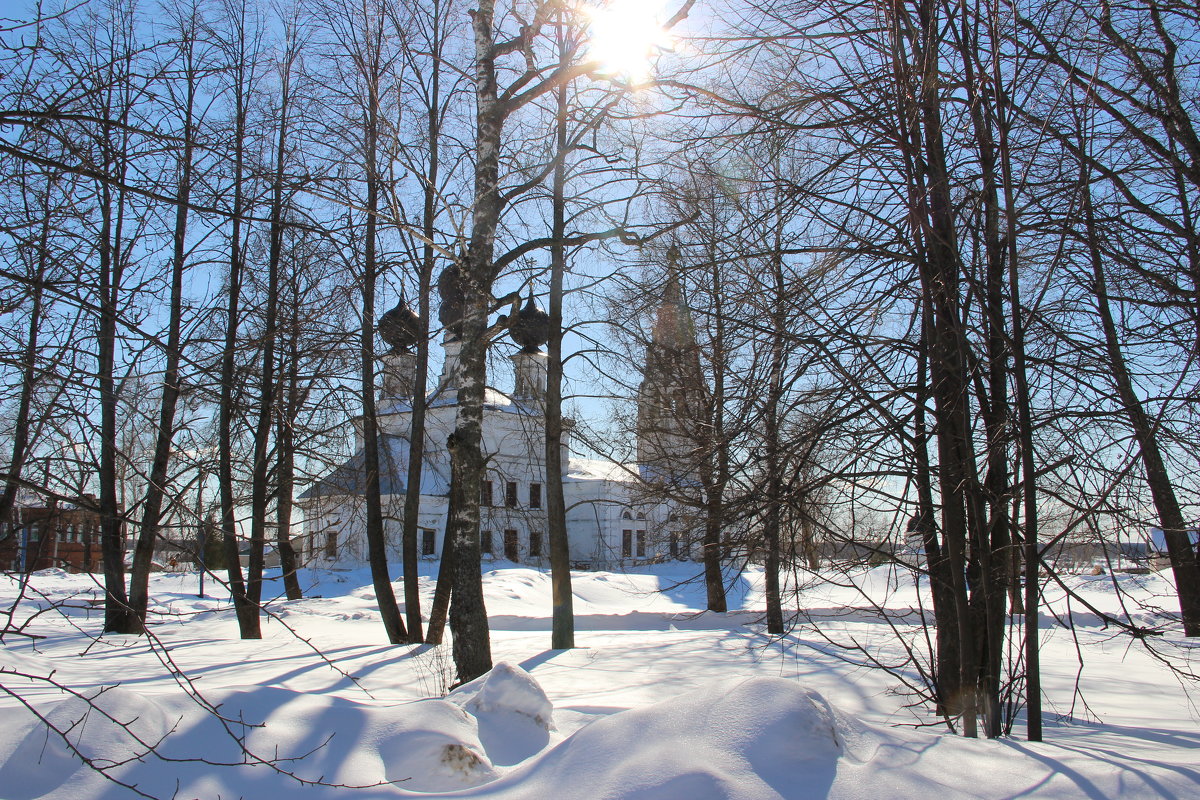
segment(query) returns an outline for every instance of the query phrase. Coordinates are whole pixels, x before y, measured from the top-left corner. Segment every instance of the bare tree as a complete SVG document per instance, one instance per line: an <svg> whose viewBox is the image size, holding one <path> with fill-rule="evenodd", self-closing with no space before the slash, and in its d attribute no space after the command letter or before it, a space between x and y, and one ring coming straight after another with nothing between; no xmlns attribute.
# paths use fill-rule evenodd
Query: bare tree
<svg viewBox="0 0 1200 800"><path fill-rule="evenodd" d="M164 502L167 496L170 465L176 430L176 414L181 392L182 331L184 323L184 278L187 270L189 207L195 179L195 144L198 127L201 123L199 105L205 77L211 71L199 5L193 3L176 10L172 23L178 50L175 70L179 80L167 86L173 95L177 92L179 122L177 160L177 181L175 194L169 282L168 325L165 342L163 384L155 448L142 505L142 520L133 555L130 578L130 604L136 620L130 619L130 625L145 626L149 597L149 575L153 550L160 533Z"/></svg>
<svg viewBox="0 0 1200 800"><path fill-rule="evenodd" d="M242 639L261 638L258 607L248 594L239 559L236 512L237 498L234 473L234 427L238 417L235 402L239 333L243 320L242 292L246 276L246 235L243 222L250 212L251 202L245 191L248 174L247 156L251 98L259 77L260 32L250 4L244 0L227 0L222 8L225 28L220 43L227 65L230 123L228 152L231 156L230 186L232 194L229 211L229 266L227 278L224 341L221 356L218 408L218 478L222 542L229 586Z"/></svg>

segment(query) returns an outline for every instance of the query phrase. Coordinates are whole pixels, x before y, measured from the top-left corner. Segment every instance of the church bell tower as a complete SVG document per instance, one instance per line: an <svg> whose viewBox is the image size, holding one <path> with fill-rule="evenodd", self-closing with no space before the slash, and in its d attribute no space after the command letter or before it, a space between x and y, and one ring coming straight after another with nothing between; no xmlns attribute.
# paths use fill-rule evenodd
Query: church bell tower
<svg viewBox="0 0 1200 800"><path fill-rule="evenodd" d="M668 254L668 270L661 303L657 309L642 371L643 377L638 390L637 425L637 460L644 476L651 480L668 483L695 482L702 453L701 438L706 390L692 318L684 297L678 273L678 250L673 246Z"/></svg>

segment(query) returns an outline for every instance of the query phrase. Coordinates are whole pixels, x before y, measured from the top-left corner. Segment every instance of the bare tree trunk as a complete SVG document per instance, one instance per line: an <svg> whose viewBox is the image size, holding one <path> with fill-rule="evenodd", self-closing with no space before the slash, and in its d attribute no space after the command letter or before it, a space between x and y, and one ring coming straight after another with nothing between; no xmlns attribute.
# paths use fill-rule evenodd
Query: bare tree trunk
<svg viewBox="0 0 1200 800"><path fill-rule="evenodd" d="M553 209L549 311L550 321L545 408L545 474L547 521L552 587L552 649L569 649L575 647L571 568L563 481L562 444L563 312L562 308L565 265L565 198L567 142L567 86L565 82L556 89L556 142L552 194ZM566 66L568 45L562 13L560 9L557 36L561 68Z"/></svg>
<svg viewBox="0 0 1200 800"><path fill-rule="evenodd" d="M479 514L480 478L485 466L480 449L484 379L483 368L485 345L483 319L484 308L475 302L473 310L468 310L463 322L464 342L460 363L463 367L463 382L459 389L459 411L458 424L448 443L453 469L458 472L451 486L457 490L450 500L451 517L448 522L453 553L451 598L449 622L453 636L453 654L459 684L488 673L492 666L489 631L482 587Z"/></svg>
<svg viewBox="0 0 1200 800"><path fill-rule="evenodd" d="M1028 741L1042 741L1042 713L1040 671L1039 613L1039 574L1040 556L1038 540L1038 513L1036 493L1036 471L1030 391L1026 366L1023 312L1021 308L1017 266L1016 237L1010 233L1008 270L1013 326L1014 372L1018 413L1019 442L1023 483L1022 496L1024 519L1024 642L1026 693L1027 737ZM1010 220L1015 219L1012 192L1008 190L1011 180L1005 164L1006 203Z"/></svg>
<svg viewBox="0 0 1200 800"><path fill-rule="evenodd" d="M117 493L118 454L117 403L115 372L118 307L125 255L122 251L124 190L117 188L115 198L111 181L102 178L99 185L101 224L99 250L99 273L100 315L98 329L98 366L97 373L101 412L101 434L99 475L102 557L105 582L105 632L136 633L140 628L129 606L124 577L124 525ZM123 185L126 171L123 152L113 153L113 143L106 142L103 146L102 175L109 176L115 168L117 181ZM112 109L112 95L118 90L111 87L107 91L107 109Z"/></svg>
<svg viewBox="0 0 1200 800"><path fill-rule="evenodd" d="M456 557L450 524L444 533L442 552L425 640L427 644L437 645L442 643L451 602L455 577ZM447 519L451 519L455 516L458 505L462 502L461 479L460 474L461 464L455 461L451 452L450 476Z"/></svg>
<svg viewBox="0 0 1200 800"><path fill-rule="evenodd" d="M422 630L421 602L419 589L418 522L423 468L427 407L426 388L428 381L429 353L430 301L435 263L433 240L436 230L436 207L440 166L440 153L442 118L442 96L441 91L443 38L441 1L433 0L431 10L430 56L432 60L431 82L426 110L426 127L428 139L428 161L423 188L422 224L423 244L418 280L418 326L420 335L416 344L416 365L411 402L411 420L402 537L405 603L410 643L418 643L423 639ZM439 569L438 590L442 589L441 574L449 540L443 544L443 564ZM449 581L445 586L447 609L449 598ZM442 626L445 620L443 609Z"/></svg>
<svg viewBox="0 0 1200 800"><path fill-rule="evenodd" d="M276 340L278 335L279 291L283 241L284 177L290 119L292 65L297 55L293 31L289 30L285 35L288 39L281 72L280 103L275 146L275 162L272 176L266 294L263 323L259 396L253 442L250 524L250 548L247 569L247 596L254 605L261 604L268 506L270 499L270 464L269 451L273 430L279 389L276 378Z"/></svg>
<svg viewBox="0 0 1200 800"><path fill-rule="evenodd" d="M714 258L710 272L712 298L714 305L713 389L703 418L711 420L711 428L704 439L708 453L704 454L701 478L704 488L705 529L703 541L703 561L706 590L707 610L719 613L727 612L727 603L722 566L726 543L724 539L725 507L725 494L729 479L729 457L725 421L726 385L726 316L723 306L723 290L720 277L721 268Z"/></svg>
<svg viewBox="0 0 1200 800"><path fill-rule="evenodd" d="M451 601L455 567L455 553L449 527L443 537L442 552L437 579L424 641L428 644L437 645L442 643L445 628ZM450 513L448 517L453 515L454 503L458 493L455 488L455 478L452 471L450 493Z"/></svg>
<svg viewBox="0 0 1200 800"><path fill-rule="evenodd" d="M982 566L980 580L981 631L980 680L988 736L994 738L1002 735L1000 696L1006 597L1010 581L1009 568L1012 561L1009 510L1010 477L1009 466L1010 415L1007 392L1008 339L1005 328L1005 243L1000 228L1000 210L996 155L991 123L995 110L994 95L981 85L975 70L979 52L978 20L962 4L959 43L979 163L984 219L985 276L983 289L988 370L986 396L980 397L981 413L987 438L986 471L983 488L989 512L985 528L981 521L978 531L987 534L978 551Z"/></svg>
<svg viewBox="0 0 1200 800"><path fill-rule="evenodd" d="M934 0L918 0L918 31L911 32L912 63L919 69L917 107L922 143L923 176L919 201L927 257L921 260L922 289L931 299L930 377L936 417L943 533L953 589L956 625L960 645L958 705L947 710L962 717L964 736L977 736L977 691L978 667L965 581L968 539L978 542L981 537L969 535L981 522L972 497L969 390L964 354L965 343L960 314L959 263L953 210L943 138L938 42L940 20Z"/></svg>
<svg viewBox="0 0 1200 800"><path fill-rule="evenodd" d="M372 62L363 76L367 83L366 116L364 129L367 191L364 254L364 273L362 277L362 322L360 345L363 424L366 521L366 537L373 585L388 641L393 644L403 644L409 638L394 593L388 567L380 482L380 450L375 398L374 346L375 294L378 266L376 256L380 181L377 150L380 124L379 116L380 96L379 78L382 70L379 62L382 43L379 36L369 47Z"/></svg>
<svg viewBox="0 0 1200 800"><path fill-rule="evenodd" d="M416 372L413 379L412 408L405 496L403 511L402 553L405 605L408 624L408 639L410 643L420 643L423 639L421 604L419 582L418 527L424 456L427 402L425 387L428 381L430 302L429 297L432 283L433 251L431 245L426 245L419 284L418 307L419 327L421 334L416 346ZM432 189L426 188L426 210L431 211ZM432 218L425 227L427 241L432 237ZM443 546L443 560L446 554Z"/></svg>
<svg viewBox="0 0 1200 800"><path fill-rule="evenodd" d="M935 686L937 693L939 714L953 715L960 684L959 664L961 647L955 612L956 605L950 563L938 536L939 531L932 489L932 472L928 455L928 432L925 417L928 398L928 345L932 313L927 295L922 299L921 336L918 346L917 381L914 402L914 441L915 479L918 501L917 515L911 524L912 529L920 534L925 552L936 628L936 661Z"/></svg>
<svg viewBox="0 0 1200 800"><path fill-rule="evenodd" d="M1128 419L1138 445L1140 457L1163 532L1176 584L1185 636L1192 637L1200 636L1200 565L1189 537L1188 528L1158 444L1157 427L1148 416L1135 390L1125 360L1110 304L1100 245L1101 235L1096 226L1087 167L1081 168L1080 189L1082 195L1086 240L1092 264L1093 290L1104 333L1108 363L1122 408Z"/></svg>
<svg viewBox="0 0 1200 800"><path fill-rule="evenodd" d="M491 669L491 652L480 570L480 489L485 462L481 449L487 351L490 333L487 321L495 281L501 266L495 263L496 236L506 199L498 184L503 128L508 115L571 78L571 71L560 67L548 72L534 67L533 41L547 22L553 6L542 3L531 21L513 38L497 42L494 0L480 0L471 17L474 47L475 133L471 233L460 267L463 315L459 325L461 341L457 424L450 441L452 468L460 471L459 503L452 502L448 530L455 552L454 580L449 620L454 637L453 652L459 681L468 681ZM524 54L526 70L501 94L498 88L497 59L510 54Z"/></svg>
<svg viewBox="0 0 1200 800"><path fill-rule="evenodd" d="M218 430L218 471L223 549L227 579L242 639L260 639L261 635L258 605L248 597L239 558L235 511L237 500L234 489L233 464L234 391L240 319L240 303L244 269L242 222L247 209L243 191L245 149L248 109L251 95L249 37L245 0L230 3L227 11L234 38L228 45L234 79L233 96L235 111L233 138L233 202L231 210L231 230L225 336L222 354Z"/></svg>
<svg viewBox="0 0 1200 800"><path fill-rule="evenodd" d="M405 606L408 623L407 631L410 644L428 640L422 635L422 617L419 581L418 528L423 469L427 403L425 387L428 381L430 305L429 295L432 283L433 249L426 244L419 284L418 307L419 327L421 334L416 346L416 370L413 380L412 410L402 527L402 553ZM430 210L433 190L427 187L426 210ZM432 219L425 227L427 241L432 236ZM443 545L443 560L446 554Z"/></svg>
<svg viewBox="0 0 1200 800"><path fill-rule="evenodd" d="M38 384L39 335L42 322L44 299L44 281L49 261L49 241L52 221L51 200L52 181L47 181L45 198L41 210L41 222L34 273L31 277L32 297L28 331L21 362L21 387L14 424L11 454L0 500L0 542L10 534L9 524L29 449L30 431L30 411L34 392Z"/></svg>
<svg viewBox="0 0 1200 800"><path fill-rule="evenodd" d="M961 581L962 563L958 566L960 579L955 582L948 541L938 522L938 510L932 490L933 471L927 446L931 435L926 420L927 405L932 396L929 385L931 344L934 338L934 308L929 283L928 205L923 151L922 118L918 97L922 64L913 55L920 52L913 42L916 36L911 20L899 4L894 4L887 18L892 80L891 95L897 100L894 104L896 138L904 166L907 214L915 259L921 281L919 304L920 325L913 402L913 451L917 509L908 529L920 534L926 557L936 628L936 662L934 678L938 712L950 722L960 709L962 629L960 625L959 591L965 592Z"/></svg>
<svg viewBox="0 0 1200 800"><path fill-rule="evenodd" d="M449 441L452 469L459 470L457 501L452 497L448 531L455 553L454 578L449 620L453 636L453 654L459 682L466 682L489 671L492 667L489 630L482 588L480 541L480 487L485 463L481 449L483 406L486 379L487 315L491 297L495 240L503 202L499 188L499 162L503 125L508 110L498 97L494 19L494 0L481 0L472 18L475 50L474 79L476 105L474 182L471 237L461 268L463 303L457 425Z"/></svg>
<svg viewBox="0 0 1200 800"><path fill-rule="evenodd" d="M139 625L144 627L148 608L148 583L154 545L158 538L175 433L175 419L180 390L181 335L183 308L183 278L186 266L188 213L193 181L194 111L199 89L195 49L199 23L199 7L192 5L180 27L183 79L186 83L183 108L182 151L180 158L180 175L176 195L165 364L157 438L143 504L143 517L133 556L130 575L130 605Z"/></svg>
<svg viewBox="0 0 1200 800"><path fill-rule="evenodd" d="M289 338L289 350L286 363L286 372L281 381L282 387L280 409L276 422L276 544L279 557L286 597L290 600L298 600L303 596L297 573L298 566L296 553L291 538L295 477L295 422L300 392L298 384L299 359L297 321L293 315L291 319L292 334Z"/></svg>
<svg viewBox="0 0 1200 800"><path fill-rule="evenodd" d="M772 257L770 361L764 422L766 484L766 509L763 528L765 550L764 579L767 630L769 634L781 635L785 632L780 587L780 518L782 503L783 482L781 472L779 415L783 389L783 374L785 363L784 335L785 311L782 255L776 252Z"/></svg>
<svg viewBox="0 0 1200 800"><path fill-rule="evenodd" d="M1010 577L1015 596L1019 565L1023 560L1025 587L1020 609L1014 599L1014 613L1024 613L1024 631L1026 731L1028 741L1042 741L1042 712L1040 670L1039 613L1039 566L1037 481L1031 401L1026 358L1024 313L1022 307L1018 273L1019 245L1017 235L1017 211L1009 135L1010 129L1009 100L998 59L994 63L992 82L996 90L996 116L998 132L998 154L1006 220L1005 243L1007 247L1007 277L1012 329L1013 372L1017 413L1017 443L1023 480L1022 499L1024 519L1024 552L1013 542L1013 567Z"/></svg>

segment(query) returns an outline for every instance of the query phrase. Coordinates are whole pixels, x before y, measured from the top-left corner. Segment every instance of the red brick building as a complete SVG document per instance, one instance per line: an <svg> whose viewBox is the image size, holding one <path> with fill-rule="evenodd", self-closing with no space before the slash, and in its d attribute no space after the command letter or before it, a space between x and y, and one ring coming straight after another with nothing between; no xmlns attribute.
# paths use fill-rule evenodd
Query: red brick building
<svg viewBox="0 0 1200 800"><path fill-rule="evenodd" d="M44 506L16 506L12 509L10 521L0 533L0 571L33 571L56 567L73 572L100 572L102 568L99 513L81 503Z"/></svg>

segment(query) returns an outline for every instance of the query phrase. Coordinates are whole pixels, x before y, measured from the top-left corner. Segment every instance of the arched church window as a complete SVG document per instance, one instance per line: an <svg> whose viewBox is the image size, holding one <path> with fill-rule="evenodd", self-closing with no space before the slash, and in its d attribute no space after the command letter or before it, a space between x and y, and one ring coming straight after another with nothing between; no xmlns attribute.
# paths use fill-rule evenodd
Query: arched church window
<svg viewBox="0 0 1200 800"><path fill-rule="evenodd" d="M639 520L646 520L646 514L643 512L639 512L637 515L636 519Z"/></svg>
<svg viewBox="0 0 1200 800"><path fill-rule="evenodd" d="M633 518L631 513L628 509L622 512L621 519L626 520L632 520Z"/></svg>

